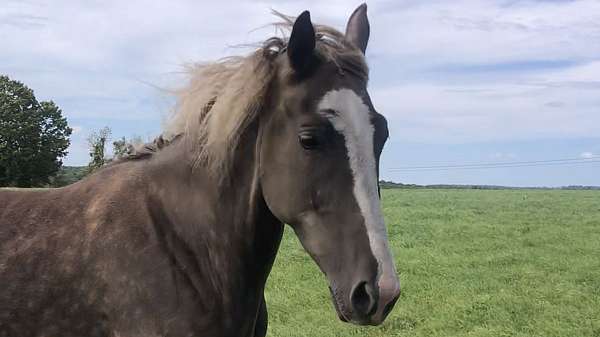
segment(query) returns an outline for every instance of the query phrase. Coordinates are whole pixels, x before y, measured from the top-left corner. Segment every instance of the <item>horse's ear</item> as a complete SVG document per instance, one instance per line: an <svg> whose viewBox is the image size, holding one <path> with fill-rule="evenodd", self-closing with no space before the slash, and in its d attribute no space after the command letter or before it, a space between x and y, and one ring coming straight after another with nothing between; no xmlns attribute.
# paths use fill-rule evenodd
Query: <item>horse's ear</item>
<svg viewBox="0 0 600 337"><path fill-rule="evenodd" d="M308 11L304 11L296 20L294 24L287 48L287 52L291 65L295 71L300 72L304 71L312 58L316 42L315 31L310 18L310 14Z"/></svg>
<svg viewBox="0 0 600 337"><path fill-rule="evenodd" d="M353 12L348 21L346 29L346 39L358 48L364 53L365 53L369 38L370 32L370 27L369 22L367 16L367 6L365 2Z"/></svg>

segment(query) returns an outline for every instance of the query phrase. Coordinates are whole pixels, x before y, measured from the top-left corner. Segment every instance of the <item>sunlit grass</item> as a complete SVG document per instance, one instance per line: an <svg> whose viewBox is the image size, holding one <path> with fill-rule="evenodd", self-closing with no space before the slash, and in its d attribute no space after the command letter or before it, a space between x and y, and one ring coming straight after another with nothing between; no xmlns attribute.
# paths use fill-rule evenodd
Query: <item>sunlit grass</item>
<svg viewBox="0 0 600 337"><path fill-rule="evenodd" d="M390 233L390 240L404 292L387 321L380 327L357 327L339 322L329 298L327 282L299 244L292 231L287 229L267 287L267 300L269 311L269 336L544 336L567 336L571 337L600 336L600 191L538 191L526 190L504 191L456 190L384 190L383 206Z"/></svg>

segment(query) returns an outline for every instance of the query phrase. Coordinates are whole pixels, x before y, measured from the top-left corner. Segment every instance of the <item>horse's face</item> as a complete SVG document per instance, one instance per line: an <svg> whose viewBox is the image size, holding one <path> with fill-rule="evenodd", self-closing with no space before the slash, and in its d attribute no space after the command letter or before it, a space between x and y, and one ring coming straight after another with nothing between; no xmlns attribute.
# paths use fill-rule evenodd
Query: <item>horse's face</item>
<svg viewBox="0 0 600 337"><path fill-rule="evenodd" d="M398 298L400 287L388 245L378 192L378 162L384 144L388 136L387 123L384 117L375 111L366 89L366 80L349 72L341 74L336 64L314 60L315 36L309 15L306 11L297 19L291 36L287 54L280 56L280 73L273 100L273 112L262 128L260 161L261 187L268 206L279 219L291 225L305 248L329 279L333 300L339 316L342 320L362 324L379 324L384 320ZM368 34L368 24L364 7L360 7L350 19L346 38L364 51Z"/></svg>

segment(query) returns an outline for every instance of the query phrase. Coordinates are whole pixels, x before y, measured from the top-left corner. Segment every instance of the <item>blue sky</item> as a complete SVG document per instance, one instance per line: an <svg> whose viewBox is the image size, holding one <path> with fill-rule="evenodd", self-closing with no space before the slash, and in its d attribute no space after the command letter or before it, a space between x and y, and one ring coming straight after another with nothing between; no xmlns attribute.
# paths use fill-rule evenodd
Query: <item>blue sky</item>
<svg viewBox="0 0 600 337"><path fill-rule="evenodd" d="M375 107L388 118L392 135L382 159L382 178L409 183L431 184L438 183L489 184L527 186L554 186L575 184L600 185L600 163L474 170L398 171L397 167L489 162L529 161L600 156L600 0L567 1L442 1L368 1L372 32L367 56L371 69L370 91ZM181 72L183 63L209 60L249 51L232 46L259 41L275 33L272 28L260 28L275 20L269 13L270 7L293 15L309 8L313 20L343 29L348 15L358 5L359 1L253 1L213 2L185 0L154 2L143 1L3 0L0 9L0 72L25 83L33 89L39 99L52 99L61 107L75 131L66 164L82 165L88 162L86 137L92 131L108 125L116 136L151 138L158 133L173 104L172 98L159 88L173 88L185 83Z"/></svg>

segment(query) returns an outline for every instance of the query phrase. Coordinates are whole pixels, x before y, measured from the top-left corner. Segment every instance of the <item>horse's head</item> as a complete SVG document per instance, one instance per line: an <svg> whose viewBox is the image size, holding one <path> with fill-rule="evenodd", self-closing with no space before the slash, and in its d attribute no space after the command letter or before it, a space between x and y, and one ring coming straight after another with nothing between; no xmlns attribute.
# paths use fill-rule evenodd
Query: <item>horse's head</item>
<svg viewBox="0 0 600 337"><path fill-rule="evenodd" d="M379 324L384 320L399 296L400 288L393 261L388 245L386 231L381 209L378 186L378 167L380 154L388 136L387 121L373 107L367 89L367 78L364 54L369 35L369 26L365 4L357 9L349 19L345 36L340 36L340 41L333 41L316 34L308 12L302 13L295 21L286 52L281 54L277 62L279 70L272 91L272 113L262 122L260 156L261 186L266 202L275 216L292 226L302 244L329 279L333 299L340 319L360 324ZM329 58L323 55L328 52L340 54ZM335 43L346 45L334 47Z"/></svg>

